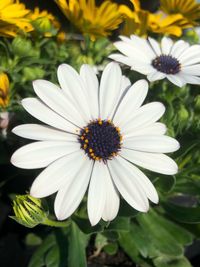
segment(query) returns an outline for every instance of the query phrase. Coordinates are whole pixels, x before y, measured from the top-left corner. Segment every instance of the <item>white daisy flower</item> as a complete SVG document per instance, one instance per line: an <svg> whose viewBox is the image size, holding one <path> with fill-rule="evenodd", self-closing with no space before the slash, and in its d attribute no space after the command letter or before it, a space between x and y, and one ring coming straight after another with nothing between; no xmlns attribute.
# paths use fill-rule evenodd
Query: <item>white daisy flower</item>
<svg viewBox="0 0 200 267"><path fill-rule="evenodd" d="M190 46L186 41L180 40L174 43L170 38L164 37L163 36L160 46L157 41L149 37L148 39L144 39L134 35L131 35L130 38L120 36L121 41L114 42L115 47L123 54L113 54L108 57L131 67L131 69L148 76L147 77L150 82L166 78L177 86L182 87L187 83L192 84L200 84L200 45L194 45Z"/></svg>
<svg viewBox="0 0 200 267"><path fill-rule="evenodd" d="M20 125L13 129L14 133L25 138L34 139L39 141L24 146L16 151L13 155L11 161L15 166L27 169L42 168L46 167L33 182L30 193L33 197L42 198L57 192L54 208L56 216L60 220L66 219L77 209L89 186L87 205L89 219L92 225L97 224L101 218L106 221L114 219L118 212L120 199L119 194L135 209L142 212L147 212L149 208L148 199L155 203L158 203L158 195L153 185L147 177L136 165L146 168L152 171L168 175L174 175L177 171L177 165L171 158L163 154L175 151L179 148L179 143L174 139L165 135L166 129L164 124L157 122L165 111L163 104L154 102L141 106L147 94L149 84L144 80L140 80L131 86L130 81L122 75L120 67L117 63L109 63L103 71L100 85L93 69L88 65L82 65L80 75L69 65L64 64L58 67L58 78L61 88L45 80L37 80L32 83L38 98L25 98L22 102L23 107L33 116L47 125L31 124Z"/></svg>

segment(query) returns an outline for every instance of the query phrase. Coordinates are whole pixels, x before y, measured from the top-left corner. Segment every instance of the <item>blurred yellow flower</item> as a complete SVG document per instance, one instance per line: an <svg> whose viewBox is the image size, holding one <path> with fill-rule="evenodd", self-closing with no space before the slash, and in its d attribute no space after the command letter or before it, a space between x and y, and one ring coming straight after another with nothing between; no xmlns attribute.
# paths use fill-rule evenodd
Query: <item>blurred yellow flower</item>
<svg viewBox="0 0 200 267"><path fill-rule="evenodd" d="M152 13L146 10L141 9L140 2L139 0L130 0L133 6L133 9L121 7L120 12L125 16L124 26L122 30L122 35L128 35L135 34L141 36L146 36L149 32L166 34L169 35L173 35L178 37L182 35L182 30L186 28L192 27L192 23L191 23L185 18L181 12L168 12L171 10L176 10L176 3L178 11L178 2L187 3L187 1L177 0L161 0L161 5L162 9L155 13ZM173 8L169 3L174 2ZM183 9L186 15L186 9L187 8ZM189 0L190 2L194 2L194 0Z"/></svg>
<svg viewBox="0 0 200 267"><path fill-rule="evenodd" d="M0 36L14 37L21 32L30 32L36 29L42 32L46 36L51 36L51 32L52 26L56 29L60 29L60 25L53 15L44 10L45 11L41 11L36 7L34 11L26 9L25 5L21 3L17 0L0 0Z"/></svg>
<svg viewBox="0 0 200 267"><path fill-rule="evenodd" d="M147 34L149 22L149 12L141 9L140 2L139 0L130 0L133 6L133 10L126 6L120 6L120 12L124 17L124 24L122 30L122 34L128 36L134 33L135 34L140 36L144 36Z"/></svg>
<svg viewBox="0 0 200 267"><path fill-rule="evenodd" d="M184 27L188 27L196 25L198 20L200 19L200 4L195 0L160 0L160 9L165 13L169 15L178 14L182 16L182 23L186 24L185 25Z"/></svg>
<svg viewBox="0 0 200 267"><path fill-rule="evenodd" d="M169 35L173 35L178 37L182 35L182 30L184 27L181 15L178 14L167 16L161 12L159 12L155 14L150 13L149 16L149 25L148 27L150 32L159 33Z"/></svg>
<svg viewBox="0 0 200 267"><path fill-rule="evenodd" d="M67 40L67 36L65 32L64 31L60 31L59 33L58 31L57 37L56 35L58 43L62 43L66 41Z"/></svg>
<svg viewBox="0 0 200 267"><path fill-rule="evenodd" d="M73 24L84 34L88 34L93 40L97 37L110 35L113 30L117 29L119 25L123 19L121 14L119 11L119 4L113 3L109 0L104 1L100 6L96 6L95 1L96 0L56 0L56 2L64 14L70 21Z"/></svg>
<svg viewBox="0 0 200 267"><path fill-rule="evenodd" d="M8 106L9 102L9 80L7 74L3 73L0 73L0 108L6 108Z"/></svg>
<svg viewBox="0 0 200 267"><path fill-rule="evenodd" d="M29 19L25 16L31 11L27 9L26 9L25 5L20 3L18 2L20 1L10 0L0 0L0 35L7 36L16 36L17 32L21 30L26 32L30 30L32 26L29 22Z"/></svg>

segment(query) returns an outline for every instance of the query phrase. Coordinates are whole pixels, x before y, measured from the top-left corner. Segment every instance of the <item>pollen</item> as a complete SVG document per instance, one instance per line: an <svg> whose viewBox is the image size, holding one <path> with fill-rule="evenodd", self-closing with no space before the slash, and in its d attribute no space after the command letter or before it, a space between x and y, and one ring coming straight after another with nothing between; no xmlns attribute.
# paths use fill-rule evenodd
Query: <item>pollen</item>
<svg viewBox="0 0 200 267"><path fill-rule="evenodd" d="M83 149L89 158L95 161L102 161L106 164L107 160L111 160L112 158L117 156L121 148L123 138L120 132L120 128L115 126L111 121L112 120L103 120L99 118L99 119L95 120L91 122L85 127L81 129L80 134L78 139L82 149Z"/></svg>
<svg viewBox="0 0 200 267"><path fill-rule="evenodd" d="M98 119L98 124L100 125L104 124L103 123L101 119Z"/></svg>

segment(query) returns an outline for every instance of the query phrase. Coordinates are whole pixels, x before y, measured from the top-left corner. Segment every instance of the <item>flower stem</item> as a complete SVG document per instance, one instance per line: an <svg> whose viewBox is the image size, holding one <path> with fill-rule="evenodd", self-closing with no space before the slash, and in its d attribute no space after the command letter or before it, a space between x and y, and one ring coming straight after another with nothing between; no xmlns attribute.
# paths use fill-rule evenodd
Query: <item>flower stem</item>
<svg viewBox="0 0 200 267"><path fill-rule="evenodd" d="M69 220L65 221L57 221L51 220L47 218L46 217L42 223L44 225L55 227L66 227L70 225L70 221Z"/></svg>

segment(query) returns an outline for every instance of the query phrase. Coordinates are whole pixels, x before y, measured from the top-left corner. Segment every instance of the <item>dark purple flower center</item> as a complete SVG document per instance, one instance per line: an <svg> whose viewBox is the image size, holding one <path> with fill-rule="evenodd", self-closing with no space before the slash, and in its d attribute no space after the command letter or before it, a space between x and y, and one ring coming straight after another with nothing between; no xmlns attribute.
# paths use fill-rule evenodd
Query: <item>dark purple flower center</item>
<svg viewBox="0 0 200 267"><path fill-rule="evenodd" d="M152 66L159 71L166 74L177 74L180 70L180 64L178 60L170 55L160 55L159 57L155 58L152 62Z"/></svg>
<svg viewBox="0 0 200 267"><path fill-rule="evenodd" d="M82 150L83 149L90 159L95 160L106 162L108 160L117 155L121 147L122 136L121 136L119 128L114 126L112 122L108 120L103 120L99 119L91 122L85 127L81 130L80 134L78 139L81 145Z"/></svg>

